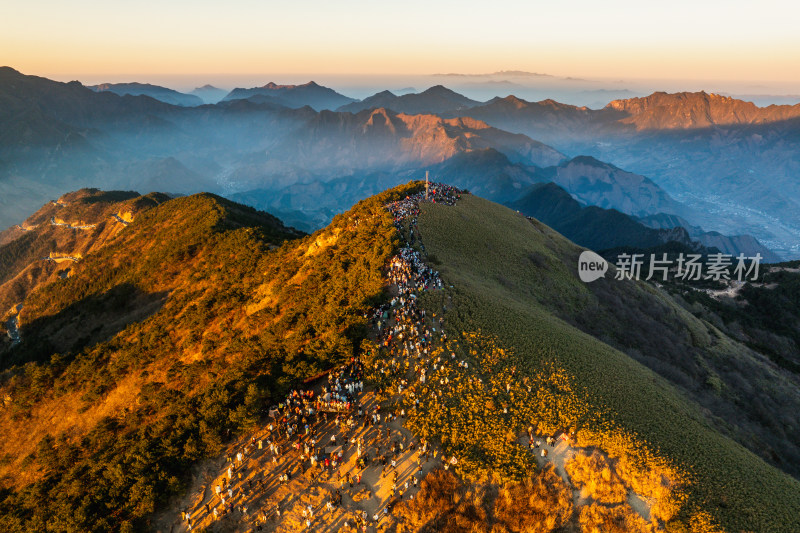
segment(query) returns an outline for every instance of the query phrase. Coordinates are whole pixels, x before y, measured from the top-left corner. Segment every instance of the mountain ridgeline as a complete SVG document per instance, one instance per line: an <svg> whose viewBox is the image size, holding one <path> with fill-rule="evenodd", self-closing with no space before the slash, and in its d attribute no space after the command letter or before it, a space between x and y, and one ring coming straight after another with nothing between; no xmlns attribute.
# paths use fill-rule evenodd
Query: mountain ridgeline
<svg viewBox="0 0 800 533"><path fill-rule="evenodd" d="M299 108L308 106L318 111L325 109L332 110L351 103L354 99L344 96L329 88L321 86L312 81L301 85L281 85L271 82L263 86L248 89L236 88L226 95L222 100L248 99L257 102L265 101L292 108Z"/></svg>
<svg viewBox="0 0 800 533"><path fill-rule="evenodd" d="M74 266L89 254L100 249L113 239L141 213L169 199L166 195L155 193L142 196L135 192L117 191L106 192L95 189L88 189L67 194L56 200L50 202L20 224L0 233L0 262L3 266L0 277L0 308L3 312L21 303L38 287L57 279L71 276Z"/></svg>
<svg viewBox="0 0 800 533"><path fill-rule="evenodd" d="M392 298L385 268L413 228L413 247L442 276L443 288L420 293L419 305L442 324L455 352L470 365L450 375L450 388L432 380L408 406L408 428L460 461L453 469L462 483L501 493L551 481L552 470L537 467L518 437L532 423L543 433L570 431L577 449L601 451L612 482L644 499L649 510L632 531L792 531L800 528L799 389L796 372L777 351L762 351L757 344L771 335L789 349L799 336L796 322L771 327L768 320L737 327L735 313L643 282L602 279L588 286L577 279L577 259L582 249L537 220L469 193L463 193L455 204L420 202L416 225L395 220L384 206L425 190L424 182L412 182L362 200L313 235L300 233L269 214L205 193L185 197L85 190L63 196L2 237L0 255L3 289L23 277L30 280L12 302L19 339L0 344L0 428L6 437L0 469L0 521L5 531L129 531L154 529L153 516L188 491L191 467L208 458L218 458L237 434L262 427L265 407L277 402L304 380L355 358L375 362L369 314ZM604 511L579 498L558 503L564 526L578 530ZM753 287L754 291L795 290L800 277L793 265L780 265L772 275L773 288ZM74 256L80 257L41 275L30 274L43 253ZM479 512L462 516L477 531L489 531ZM549 196L568 204L569 194L546 183ZM760 310L764 294L747 292ZM414 502L422 514L435 499ZM398 386L377 376L375 386ZM585 477L606 475L587 466ZM797 307L786 299L786 318ZM573 484L581 478L570 466ZM398 520L412 511L402 506Z"/></svg>
<svg viewBox="0 0 800 533"><path fill-rule="evenodd" d="M177 91L156 85L139 83L106 83L88 87L95 91L100 92L109 91L122 96L127 95L134 95L132 96L144 95L169 104L180 106L197 106L203 104L203 100L197 95L181 93Z"/></svg>
<svg viewBox="0 0 800 533"><path fill-rule="evenodd" d="M602 252L607 250L609 258L614 258L618 253L635 251L649 253L679 252L694 253L723 253L735 256L742 254L750 258L760 254L765 262L773 263L780 262L779 257L750 236L724 236L716 232L705 232L675 215L653 215L640 219L617 210L582 204L565 190L550 181L531 186L521 198L506 205L525 215L538 219L581 246Z"/></svg>
<svg viewBox="0 0 800 533"><path fill-rule="evenodd" d="M437 85L419 93L404 94L398 96L389 91L383 91L363 100L345 105L338 109L340 111L355 112L380 108L387 108L404 114L438 114L469 109L481 103L470 99L443 86Z"/></svg>

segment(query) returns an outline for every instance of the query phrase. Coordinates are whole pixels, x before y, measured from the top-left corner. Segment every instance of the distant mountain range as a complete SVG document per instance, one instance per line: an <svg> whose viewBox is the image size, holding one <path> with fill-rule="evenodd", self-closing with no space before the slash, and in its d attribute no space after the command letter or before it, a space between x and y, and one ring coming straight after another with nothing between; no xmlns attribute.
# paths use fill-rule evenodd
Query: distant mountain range
<svg viewBox="0 0 800 533"><path fill-rule="evenodd" d="M279 85L271 82L263 86L248 89L236 88L226 95L223 100L250 99L257 97L256 101L268 101L291 108L297 108L308 106L318 111L325 109L333 110L356 100L340 94L332 89L321 86L312 81L301 85Z"/></svg>
<svg viewBox="0 0 800 533"><path fill-rule="evenodd" d="M688 221L678 216L662 213L655 215L650 215L637 219L644 225L651 228L662 229L684 228L692 239L697 241L707 248L716 248L721 252L736 255L742 253L748 256L755 256L758 252L766 262L777 262L781 259L773 252L765 247L750 235L741 235L727 236L715 231L706 232L700 227L691 225Z"/></svg>
<svg viewBox="0 0 800 533"><path fill-rule="evenodd" d="M475 74L456 73L438 74L434 74L434 76L449 77L487 77L502 76L525 77L553 77L552 75L548 74L516 70L504 70L491 73Z"/></svg>
<svg viewBox="0 0 800 533"><path fill-rule="evenodd" d="M621 247L650 248L672 241L689 246L691 241L685 229L681 232L674 232L668 229L652 229L638 222L633 218L617 210L583 205L562 188L552 182L538 184L529 188L521 198L507 205L527 216L540 220L577 244L598 251Z"/></svg>
<svg viewBox="0 0 800 533"><path fill-rule="evenodd" d="M144 95L174 105L191 107L192 106L202 105L204 101L196 95L183 93L167 88L155 85L134 82L132 83L105 83L88 87L95 91L100 92L109 91L119 95L130 95L135 96Z"/></svg>
<svg viewBox="0 0 800 533"><path fill-rule="evenodd" d="M771 247L793 257L800 255L800 183L795 178L800 172L800 162L795 155L800 152L800 105L759 108L748 102L700 92L670 94L656 93L648 97L614 101L603 109L595 110L563 104L549 100L529 102L513 97L497 98L484 105L449 113L443 116L471 116L498 128L527 135L550 145L564 153L589 155L634 173L647 176L671 195L695 210L694 224L725 233L751 233Z"/></svg>
<svg viewBox="0 0 800 533"><path fill-rule="evenodd" d="M631 126L637 130L678 130L706 128L713 126L759 124L783 121L800 117L800 105L773 105L766 107L758 107L754 104L729 97L702 92L694 93L672 93L656 92L649 96L612 101L602 109L597 110L560 103L552 100L529 102L511 95L503 98L498 97L468 110L469 115L508 129L526 129L538 135L543 133L545 137L568 134L583 138L589 133L597 133L601 131L620 133L628 132ZM460 115L456 110L449 110Z"/></svg>
<svg viewBox="0 0 800 533"><path fill-rule="evenodd" d="M191 90L191 94L201 99L205 104L215 104L224 98L228 93L228 91L213 86L209 84Z"/></svg>
<svg viewBox="0 0 800 533"><path fill-rule="evenodd" d="M157 113L166 113L175 108L154 99L141 96L119 95L111 91L94 91L77 82L62 83L35 76L26 76L8 67L0 67L0 94L3 104L0 108L0 119L4 127L0 131L0 152L14 146L44 144L67 141L68 134L102 122L105 126L129 124L137 127L144 123L144 117L152 117Z"/></svg>
<svg viewBox="0 0 800 533"><path fill-rule="evenodd" d="M175 194L203 190L230 195L269 209L280 208L296 225L313 230L350 205L346 202L378 191L368 180L375 179L384 189L420 175L425 169L504 204L517 201L529 186L552 181L580 202L638 217L667 214L685 221L671 227L708 228L690 236L705 246L728 250L760 249L763 244L792 257L792 242L800 248L800 186L790 179L800 167L795 119L768 121L792 115L798 106L773 106L760 111L743 102L703 93L664 95L618 101L599 111L550 101L530 102L511 96L480 103L441 86L401 97L387 91L358 102L312 82L302 85L269 85L253 89L234 89L219 104L188 107L167 104L143 93L135 96L118 87L96 92L76 82L61 83L20 73L8 67L0 69L0 225L12 225L44 199L58 196L64 191L100 184L123 189L156 188ZM311 203L301 196L324 190L331 197ZM672 114L685 117L677 122L666 120Z"/></svg>
<svg viewBox="0 0 800 533"><path fill-rule="evenodd" d="M576 135L586 136L590 132L596 135L614 129L613 123L625 116L624 113L611 109L605 109L597 111L584 107L579 107L550 100L530 102L511 95L503 98L498 97L463 112L446 112L445 116L467 114L475 118L489 122L498 127L512 131L526 132L547 139L551 142L560 142L565 144Z"/></svg>
<svg viewBox="0 0 800 533"><path fill-rule="evenodd" d="M673 93L657 92L647 97L613 101L608 104L607 108L623 112L629 116L618 121L623 124L632 124L639 130L655 130L705 128L718 125L739 125L777 122L800 117L800 104L792 105L771 105L767 107L758 107L751 102L747 102L724 96L702 92L698 93Z"/></svg>
<svg viewBox="0 0 800 533"><path fill-rule="evenodd" d="M686 209L651 181L644 177L623 171L613 166L585 156L568 159L563 157L558 161L553 157L546 161L528 162L513 161L495 149L490 148L482 151L471 151L459 154L432 168L434 175L498 202L505 203L518 199L523 191L532 184L552 182L585 205L596 205L634 215L662 213L680 213Z"/></svg>
<svg viewBox="0 0 800 533"><path fill-rule="evenodd" d="M468 109L480 103L457 93L443 86L439 85L430 88L420 93L414 93L398 96L388 91L384 91L359 101L350 103L339 108L337 111L356 112L368 109L381 108L388 108L394 111L410 114L435 113L443 113L458 110Z"/></svg>
<svg viewBox="0 0 800 533"><path fill-rule="evenodd" d="M182 106L193 106L227 100L260 98L255 101L267 101L290 108L309 106L318 111L324 109L354 112L381 107L408 114L431 113L453 115L468 112L470 116L495 122L509 121L502 126L530 126L526 122L537 121L540 127L553 127L560 132L588 126L624 131L627 124L639 130L661 130L707 128L712 126L772 123L800 117L800 104L759 107L751 102L712 93L673 93L657 92L648 96L615 100L598 110L550 101L528 102L512 95L494 98L485 103L473 100L441 85L434 86L420 93L409 88L398 91L406 94L397 95L387 90L361 100L352 99L312 81L301 85L281 85L271 82L263 86L248 89L238 88L228 92L209 85L197 88L188 95L162 86L143 83L106 83L88 87L96 92L109 91L121 95L146 95L166 103ZM511 71L508 75L549 76L541 74ZM447 74L442 76L484 77L489 75ZM502 80L497 82L513 89L513 82Z"/></svg>
<svg viewBox="0 0 800 533"><path fill-rule="evenodd" d="M657 212L680 213L686 209L673 199L662 189L649 179L643 176L622 170L613 165L598 160L590 156L578 156L543 173L544 177L562 187L569 193L589 205L594 205L605 208L615 208L625 213L640 216Z"/></svg>

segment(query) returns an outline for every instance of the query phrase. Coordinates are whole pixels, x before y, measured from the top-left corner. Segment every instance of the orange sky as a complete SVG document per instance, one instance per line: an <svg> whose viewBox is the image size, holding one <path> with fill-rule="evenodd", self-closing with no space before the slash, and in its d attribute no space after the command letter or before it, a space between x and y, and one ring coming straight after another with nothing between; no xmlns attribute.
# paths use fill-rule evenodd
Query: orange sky
<svg viewBox="0 0 800 533"><path fill-rule="evenodd" d="M240 0L224 3L204 0L161 2L151 0L106 2L92 0L58 1L25 2L4 10L4 27L0 35L0 62L27 73L62 78L138 75L308 73L331 74L422 74L438 72L489 72L504 69L520 69L563 76L774 81L800 86L800 34L795 27L800 11L794 2L678 1L667 3L620 1L597 2L577 1L555 5L508 0L481 3L408 0L402 3L344 0L339 2L305 1L296 3Z"/></svg>

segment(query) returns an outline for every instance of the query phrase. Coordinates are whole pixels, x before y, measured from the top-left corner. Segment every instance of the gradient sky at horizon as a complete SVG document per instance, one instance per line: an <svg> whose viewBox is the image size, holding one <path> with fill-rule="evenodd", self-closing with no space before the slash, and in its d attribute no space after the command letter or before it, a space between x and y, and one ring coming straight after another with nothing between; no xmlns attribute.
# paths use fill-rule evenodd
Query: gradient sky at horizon
<svg viewBox="0 0 800 533"><path fill-rule="evenodd" d="M27 73L62 79L88 79L94 82L146 75L153 77L207 75L326 74L379 76L444 72L478 73L509 69L543 72L554 75L638 79L770 81L800 87L800 32L796 28L800 7L792 1L693 1L651 2L630 0L549 2L499 0L477 4L461 1L408 0L394 3L359 0L282 2L242 0L225 2L173 0L163 1L32 0L5 6L0 34L0 62Z"/></svg>

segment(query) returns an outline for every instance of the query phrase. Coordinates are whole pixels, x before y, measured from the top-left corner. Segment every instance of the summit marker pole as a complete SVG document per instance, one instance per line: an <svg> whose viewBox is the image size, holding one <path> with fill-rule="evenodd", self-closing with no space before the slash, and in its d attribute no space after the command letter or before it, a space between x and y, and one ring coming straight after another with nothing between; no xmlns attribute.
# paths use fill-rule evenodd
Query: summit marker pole
<svg viewBox="0 0 800 533"><path fill-rule="evenodd" d="M429 181L429 171L426 171L426 192L425 196L426 202L428 199Z"/></svg>

